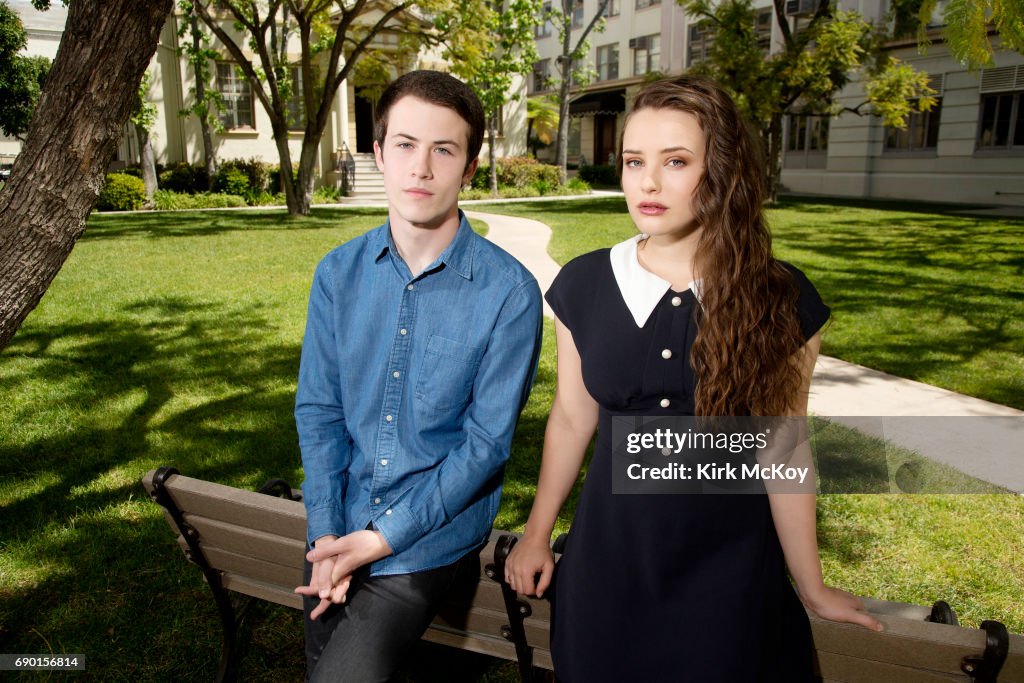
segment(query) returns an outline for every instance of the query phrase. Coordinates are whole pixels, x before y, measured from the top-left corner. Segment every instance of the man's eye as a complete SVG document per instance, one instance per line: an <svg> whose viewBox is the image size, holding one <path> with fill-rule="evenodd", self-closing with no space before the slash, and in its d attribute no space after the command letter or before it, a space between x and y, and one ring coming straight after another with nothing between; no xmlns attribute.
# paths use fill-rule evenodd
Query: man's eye
<svg viewBox="0 0 1024 683"><path fill-rule="evenodd" d="M435 150L439 153L450 155L451 151L446 148L440 147Z"/></svg>

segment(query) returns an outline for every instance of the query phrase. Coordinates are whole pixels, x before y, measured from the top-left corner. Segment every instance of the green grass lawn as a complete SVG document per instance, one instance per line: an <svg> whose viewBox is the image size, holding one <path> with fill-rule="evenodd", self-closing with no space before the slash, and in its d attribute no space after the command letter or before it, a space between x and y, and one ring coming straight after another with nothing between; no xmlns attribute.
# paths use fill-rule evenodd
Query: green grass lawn
<svg viewBox="0 0 1024 683"><path fill-rule="evenodd" d="M197 569L186 563L157 507L145 497L138 481L145 470L172 464L188 475L251 488L274 476L300 483L301 469L291 412L308 288L316 262L330 248L382 222L380 209L316 209L308 219L289 219L280 210L96 216L42 302L0 358L0 509L0 653L85 653L91 677L104 680L211 679L216 668L220 634L215 608ZM970 625L993 617L1022 632L1024 499L1005 496L880 496L822 496L820 515L823 555L829 580L859 593L920 603L946 598ZM548 322L537 384L518 430L497 527L521 528L532 500L546 415L554 388L553 334ZM303 664L300 614L281 608L265 607L242 669L247 680L301 680ZM620 207L613 201L517 205L516 211L538 210L557 227L555 248L563 261L585 238L567 233L571 213L604 227L598 238L610 245ZM509 667L443 649L423 648L412 680L482 681L514 679ZM1008 307L1021 305L1008 284L1003 297ZM563 513L559 530L566 530L574 502ZM824 220L813 209L807 213L815 225Z"/></svg>

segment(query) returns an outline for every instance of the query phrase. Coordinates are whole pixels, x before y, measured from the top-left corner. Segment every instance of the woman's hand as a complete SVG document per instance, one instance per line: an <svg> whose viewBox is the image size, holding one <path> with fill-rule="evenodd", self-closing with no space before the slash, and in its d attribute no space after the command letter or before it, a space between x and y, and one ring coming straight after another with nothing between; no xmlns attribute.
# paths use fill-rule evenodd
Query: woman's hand
<svg viewBox="0 0 1024 683"><path fill-rule="evenodd" d="M541 597L550 584L554 568L554 557L546 539L540 538L533 540L524 536L513 548L505 563L505 580L515 590L522 595ZM539 580L536 574L540 574Z"/></svg>
<svg viewBox="0 0 1024 683"><path fill-rule="evenodd" d="M821 585L819 589L807 595L800 594L800 598L805 607L818 617L832 621L857 624L874 631L883 631L883 625L866 611L863 601L858 597L839 589Z"/></svg>

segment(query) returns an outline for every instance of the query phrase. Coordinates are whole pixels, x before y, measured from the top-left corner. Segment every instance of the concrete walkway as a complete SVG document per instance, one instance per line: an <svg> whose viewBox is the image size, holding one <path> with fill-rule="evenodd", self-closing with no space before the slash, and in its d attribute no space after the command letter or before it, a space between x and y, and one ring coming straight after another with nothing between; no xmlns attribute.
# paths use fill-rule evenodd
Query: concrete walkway
<svg viewBox="0 0 1024 683"><path fill-rule="evenodd" d="M888 374L826 356L819 356L815 369L809 408L811 412L877 435L978 478L1024 494L1024 412L1015 409ZM536 220L466 210L467 217L485 221L489 226L488 238L520 260L537 278L542 291L546 291L560 267L546 252L552 232L547 225ZM545 315L553 316L545 302ZM859 415L874 419L855 419Z"/></svg>

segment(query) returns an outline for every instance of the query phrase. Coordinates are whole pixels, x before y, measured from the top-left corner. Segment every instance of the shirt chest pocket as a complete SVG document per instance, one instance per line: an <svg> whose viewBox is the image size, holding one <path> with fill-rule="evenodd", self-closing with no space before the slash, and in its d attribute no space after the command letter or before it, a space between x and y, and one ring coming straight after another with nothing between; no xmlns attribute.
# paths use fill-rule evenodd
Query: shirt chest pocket
<svg viewBox="0 0 1024 683"><path fill-rule="evenodd" d="M449 412L462 409L469 400L484 349L433 334L428 340L424 355L422 369L415 391L417 402L439 411Z"/></svg>

